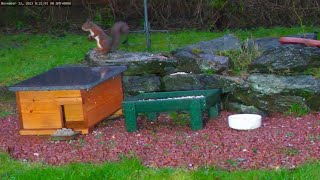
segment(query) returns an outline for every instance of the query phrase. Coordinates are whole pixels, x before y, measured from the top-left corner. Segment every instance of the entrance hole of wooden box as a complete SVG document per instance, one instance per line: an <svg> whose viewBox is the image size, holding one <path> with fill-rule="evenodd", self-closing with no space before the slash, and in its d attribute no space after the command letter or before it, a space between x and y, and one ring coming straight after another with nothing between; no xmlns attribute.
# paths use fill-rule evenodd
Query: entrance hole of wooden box
<svg viewBox="0 0 320 180"><path fill-rule="evenodd" d="M83 113L82 105L80 104L67 104L65 105L61 105L61 113L63 127L68 128L74 129L75 128L85 128L84 118Z"/></svg>

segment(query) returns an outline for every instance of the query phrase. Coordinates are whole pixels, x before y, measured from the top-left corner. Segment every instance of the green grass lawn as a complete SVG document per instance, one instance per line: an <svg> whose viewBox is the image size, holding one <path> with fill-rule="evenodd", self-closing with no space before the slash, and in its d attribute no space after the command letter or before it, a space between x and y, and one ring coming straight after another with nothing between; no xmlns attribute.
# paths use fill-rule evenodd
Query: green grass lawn
<svg viewBox="0 0 320 180"><path fill-rule="evenodd" d="M203 168L195 170L164 168L158 169L145 167L136 159L124 159L116 163L92 164L72 164L65 166L50 166L42 164L26 163L13 160L3 153L0 153L0 179L109 179L214 179L212 178L221 179L320 179L319 171L320 169L320 162L310 163L293 170L282 169L278 170L252 170L248 171L242 170L230 172L213 168ZM96 43L87 40L87 34L84 33L80 35L71 34L61 37L46 34L36 35L27 34L11 35L0 35L0 86L8 86L48 70L54 67L66 64L82 63L88 49L96 47ZM152 52L169 52L179 47L205 40L209 40L223 35L229 33L233 33L242 40L249 38L262 37L276 37L293 34L318 31L317 27L298 28L282 28L243 30L219 32L206 32L194 31L170 32L169 37L164 33L155 33L151 35L152 39ZM145 40L143 34L131 34L129 38L129 45L128 49L122 46L121 50L136 51L145 51ZM10 102L15 98L11 93L4 94L0 92L0 102ZM0 118L14 113L4 106L0 107Z"/></svg>
<svg viewBox="0 0 320 180"><path fill-rule="evenodd" d="M198 179L236 179L238 180L257 179L319 179L320 177L319 171L320 163L318 162L308 164L293 170L284 169L272 170L241 170L229 172L225 170L204 167L199 169L191 170L183 168L173 169L175 168L150 168L143 166L138 159L133 159L123 158L120 162L114 163L109 162L101 164L95 164L83 163L71 164L63 166L50 166L42 164L28 163L13 160L7 155L2 153L0 156L0 179L37 179L41 180L46 179L76 179L74 180L83 179L150 179L154 180L159 179L175 179L179 180Z"/></svg>
<svg viewBox="0 0 320 180"><path fill-rule="evenodd" d="M82 62L87 51L96 46L96 41L87 41L87 35L85 32L79 35L71 34L59 37L47 34L35 35L28 34L10 35L0 35L0 86L7 86L41 73L54 67L66 64L72 64ZM291 28L277 28L267 29L261 28L250 30L243 30L219 32L206 32L193 30L178 32L170 32L168 37L166 33L151 33L152 52L169 52L179 47L205 40L209 40L223 35L229 33L233 33L243 40L247 38L260 37L278 37L284 35L294 34L306 32L313 32L319 30L319 27ZM145 38L143 34L130 34L128 48L122 47L121 50L134 51L146 51L145 42Z"/></svg>

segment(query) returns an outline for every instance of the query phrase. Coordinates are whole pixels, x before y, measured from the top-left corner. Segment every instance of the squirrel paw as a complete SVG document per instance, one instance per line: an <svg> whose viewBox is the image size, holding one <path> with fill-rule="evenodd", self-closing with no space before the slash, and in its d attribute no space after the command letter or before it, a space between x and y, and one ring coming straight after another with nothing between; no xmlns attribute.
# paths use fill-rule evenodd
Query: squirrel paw
<svg viewBox="0 0 320 180"><path fill-rule="evenodd" d="M95 39L90 35L88 37L88 41L89 40L91 41Z"/></svg>

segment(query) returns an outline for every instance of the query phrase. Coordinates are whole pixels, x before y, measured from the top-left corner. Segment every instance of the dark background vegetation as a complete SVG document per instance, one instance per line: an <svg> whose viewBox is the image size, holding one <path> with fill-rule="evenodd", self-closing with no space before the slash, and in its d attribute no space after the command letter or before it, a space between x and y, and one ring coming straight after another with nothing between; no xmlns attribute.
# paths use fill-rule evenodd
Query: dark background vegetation
<svg viewBox="0 0 320 180"><path fill-rule="evenodd" d="M320 19L320 4L319 0L149 0L148 5L149 17L152 29L166 29L173 30L189 28L195 29L216 30L220 30L228 28L247 28L260 27L283 26L290 26L319 25ZM15 31L53 31L66 30L79 31L81 25L89 16L101 25L105 27L109 27L116 21L122 20L128 22L132 29L143 29L143 0L72 0L72 6L44 6L40 7L32 6L16 7L0 6L0 23L2 31L8 32Z"/></svg>

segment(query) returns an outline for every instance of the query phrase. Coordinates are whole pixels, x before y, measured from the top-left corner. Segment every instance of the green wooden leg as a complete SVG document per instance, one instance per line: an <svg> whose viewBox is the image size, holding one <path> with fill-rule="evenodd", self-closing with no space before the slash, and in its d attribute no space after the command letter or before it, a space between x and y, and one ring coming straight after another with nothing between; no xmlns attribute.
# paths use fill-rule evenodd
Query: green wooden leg
<svg viewBox="0 0 320 180"><path fill-rule="evenodd" d="M202 114L200 106L200 102L199 100L196 100L192 101L190 109L191 123L191 128L193 131L202 129L203 127Z"/></svg>
<svg viewBox="0 0 320 180"><path fill-rule="evenodd" d="M126 130L129 132L133 132L137 130L136 113L135 104L133 103L125 103L127 104L123 104L123 111L125 116L125 120Z"/></svg>
<svg viewBox="0 0 320 180"><path fill-rule="evenodd" d="M155 112L149 112L151 113L147 113L148 119L151 121L156 121L157 119L157 113Z"/></svg>
<svg viewBox="0 0 320 180"><path fill-rule="evenodd" d="M216 104L211 107L210 107L208 112L210 113L208 114L210 119L218 117L219 112L217 111L219 111L218 108L218 103L216 103Z"/></svg>

